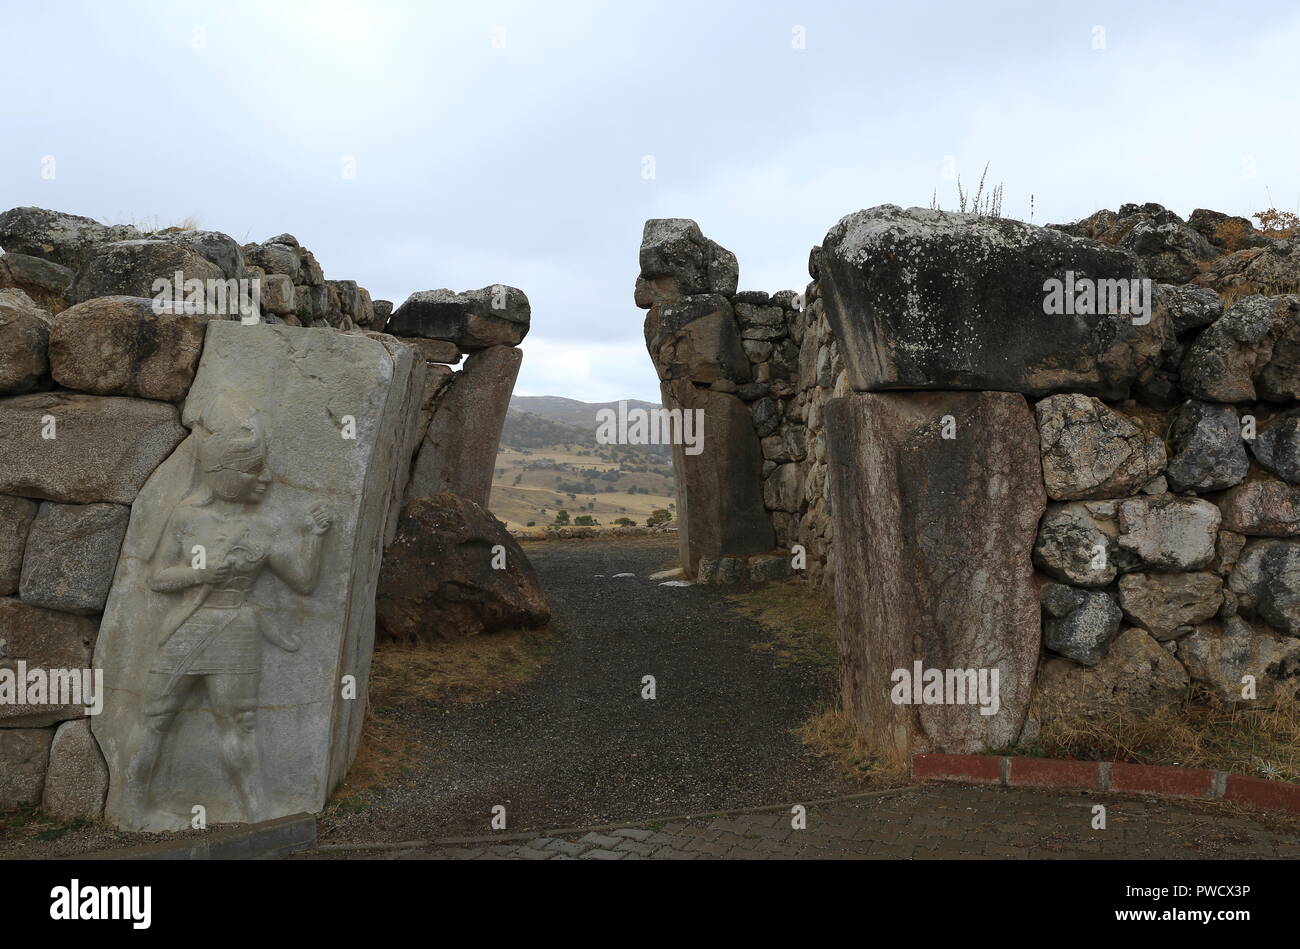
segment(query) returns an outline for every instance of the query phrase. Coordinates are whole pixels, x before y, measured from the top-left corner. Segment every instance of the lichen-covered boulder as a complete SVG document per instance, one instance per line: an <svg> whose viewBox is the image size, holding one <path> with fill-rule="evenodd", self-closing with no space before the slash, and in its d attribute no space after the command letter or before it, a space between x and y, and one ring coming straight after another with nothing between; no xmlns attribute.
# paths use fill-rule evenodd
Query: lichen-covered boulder
<svg viewBox="0 0 1300 949"><path fill-rule="evenodd" d="M1178 641L1177 654L1193 679L1206 685L1219 697L1230 702L1250 705L1269 703L1285 692L1300 694L1300 640L1281 636L1254 627L1240 616L1231 616L1220 622L1208 622ZM1254 698L1248 692L1253 684ZM1249 675L1253 681L1243 681Z"/></svg>
<svg viewBox="0 0 1300 949"><path fill-rule="evenodd" d="M704 236L696 222L688 219L650 219L645 223L640 251L640 274L636 283L635 300L637 307L648 308L656 304L674 304L691 295L708 294L735 295L738 285L739 270L736 255Z"/></svg>
<svg viewBox="0 0 1300 949"><path fill-rule="evenodd" d="M1300 398L1300 296L1293 295L1272 297L1257 295L1238 300L1216 321L1202 332L1191 345L1182 364L1181 383L1186 392L1195 398L1211 402L1285 401Z"/></svg>
<svg viewBox="0 0 1300 949"><path fill-rule="evenodd" d="M1044 645L1051 651L1086 665L1096 665L1105 657L1110 642L1118 631L1122 617L1121 610L1106 592L1079 590L1062 584L1050 583L1040 588L1040 597L1044 610L1048 615L1043 624Z"/></svg>
<svg viewBox="0 0 1300 949"><path fill-rule="evenodd" d="M1264 477L1250 480L1231 489L1218 497L1217 502L1222 513L1222 525L1225 529L1252 536L1291 537L1300 536L1300 486L1289 484L1276 478Z"/></svg>
<svg viewBox="0 0 1300 949"><path fill-rule="evenodd" d="M1113 582L1117 573L1140 566L1140 559L1118 546L1117 502L1111 501L1081 501L1049 504L1040 524L1033 555L1035 565L1046 574L1063 583L1079 587L1103 587Z"/></svg>
<svg viewBox="0 0 1300 949"><path fill-rule="evenodd" d="M1119 311L1119 292L1143 287L1141 265L1131 253L1108 245L1012 220L885 205L847 215L828 232L817 257L826 314L840 347L854 390L917 389L1010 390L1037 397L1066 390L1123 399L1135 383L1155 370L1173 336L1162 314ZM1092 302L1082 302L1072 289L1094 286Z"/></svg>
<svg viewBox="0 0 1300 949"><path fill-rule="evenodd" d="M175 286L177 273L182 274L182 283L192 280L206 281L227 279L221 268L187 247L165 240L146 239L124 241L102 245L82 265L68 291L70 303L78 303L101 296L127 296L153 299L156 294L155 281L164 279Z"/></svg>
<svg viewBox="0 0 1300 949"><path fill-rule="evenodd" d="M1193 490L1207 492L1222 490L1240 483L1246 476L1249 464L1237 411L1232 405L1213 404L1188 399L1177 411L1169 432L1170 448L1173 454L1165 471L1170 487L1177 491Z"/></svg>
<svg viewBox="0 0 1300 949"><path fill-rule="evenodd" d="M1156 639L1162 641L1190 632L1195 625L1213 618L1218 612L1223 601L1222 578L1207 572L1182 573L1135 572L1121 577L1119 583L1119 603L1128 622L1146 629Z"/></svg>
<svg viewBox="0 0 1300 949"><path fill-rule="evenodd" d="M1166 454L1163 440L1107 406L1098 399L1075 393L1049 396L1034 407L1039 430L1043 472L1049 498L1058 500L1115 498L1134 493L1160 474L1165 466Z"/></svg>
<svg viewBox="0 0 1300 949"><path fill-rule="evenodd" d="M110 226L86 217L34 207L17 207L0 214L0 246L8 253L24 254L49 260L75 270L102 244L138 238L140 233L130 225Z"/></svg>
<svg viewBox="0 0 1300 949"><path fill-rule="evenodd" d="M1164 494L1156 496L1125 499L1118 507L1120 527L1119 546L1137 557L1144 566L1160 570L1180 571L1199 570L1209 565L1215 556L1217 536L1221 521L1220 511L1208 501Z"/></svg>
<svg viewBox="0 0 1300 949"><path fill-rule="evenodd" d="M1235 563L1229 579L1229 587L1238 597L1240 608L1245 612L1258 618L1280 632L1300 638L1300 542L1269 539L1259 539L1248 542Z"/></svg>
<svg viewBox="0 0 1300 949"><path fill-rule="evenodd" d="M389 318L385 331L395 336L445 340L454 343L465 353L496 346L517 346L529 331L531 311L527 296L519 289L502 285L495 285L480 289L458 293L445 289L415 292Z"/></svg>
<svg viewBox="0 0 1300 949"><path fill-rule="evenodd" d="M1095 666L1083 666L1063 658L1047 658L1041 665L1036 686L1036 709L1041 720L1108 717L1120 709L1141 712L1174 705L1185 699L1189 684L1188 673L1176 658L1142 629L1131 628L1121 631L1110 645L1107 655Z"/></svg>
<svg viewBox="0 0 1300 949"><path fill-rule="evenodd" d="M1259 429L1254 439L1248 442L1255 457L1264 468L1292 484L1300 484L1300 409L1292 409L1271 420Z"/></svg>

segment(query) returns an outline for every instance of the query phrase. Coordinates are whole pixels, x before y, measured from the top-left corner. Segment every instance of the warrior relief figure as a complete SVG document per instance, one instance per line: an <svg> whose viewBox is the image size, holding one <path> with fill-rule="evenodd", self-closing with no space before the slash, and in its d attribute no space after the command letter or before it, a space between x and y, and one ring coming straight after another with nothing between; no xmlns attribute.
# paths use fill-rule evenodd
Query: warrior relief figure
<svg viewBox="0 0 1300 949"><path fill-rule="evenodd" d="M265 437L258 422L249 422L211 435L198 447L198 486L173 510L152 563L149 584L152 590L182 597L163 623L163 635L148 677L144 739L127 768L128 804L139 825L150 809L150 790L163 741L180 710L194 693L203 691L219 732L219 753L226 774L240 797L246 820L256 820L261 810L260 767L256 737L256 713L261 675L263 637L285 651L296 652L302 643L296 633L278 633L271 625L259 624L258 609L247 597L260 574L267 568L295 592L309 595L316 586L324 537L331 524L323 505L317 501L296 524L268 517L257 509L272 481L266 462Z"/></svg>

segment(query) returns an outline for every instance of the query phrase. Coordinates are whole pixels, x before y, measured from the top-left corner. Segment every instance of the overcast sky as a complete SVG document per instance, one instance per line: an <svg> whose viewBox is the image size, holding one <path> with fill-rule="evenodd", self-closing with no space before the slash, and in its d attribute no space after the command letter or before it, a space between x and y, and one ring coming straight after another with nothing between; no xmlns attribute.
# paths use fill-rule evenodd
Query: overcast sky
<svg viewBox="0 0 1300 949"><path fill-rule="evenodd" d="M1004 214L1041 223L1069 220L1126 202L1157 201L1184 215L1201 206L1241 214L1300 205L1300 12L1295 3L879 3L806 0L392 3L312 2L84 2L1 0L3 105L0 109L0 206L37 205L119 222L163 226L191 217L244 243L288 231L316 253L328 277L353 279L399 305L414 290L512 284L529 294L533 316L517 393L601 400L659 397L632 297L641 227L648 217L689 217L740 258L741 289L803 289L808 251L843 214L880 203L955 205L954 169L969 184L990 161L989 180L1005 184Z"/></svg>

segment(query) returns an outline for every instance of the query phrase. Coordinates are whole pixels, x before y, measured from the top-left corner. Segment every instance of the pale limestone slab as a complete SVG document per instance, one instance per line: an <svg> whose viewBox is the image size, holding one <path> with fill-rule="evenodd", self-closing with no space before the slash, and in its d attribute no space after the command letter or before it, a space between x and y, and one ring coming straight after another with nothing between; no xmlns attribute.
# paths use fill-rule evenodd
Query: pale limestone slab
<svg viewBox="0 0 1300 949"><path fill-rule="evenodd" d="M333 330L218 322L209 324L202 360L181 417L192 433L150 477L136 501L96 647L96 664L104 669L106 701L92 725L111 774L104 816L124 829L163 830L188 826L199 806L208 824L268 820L295 813L319 811L352 762L363 719L374 627L374 600L385 524L402 479L394 467L410 456L408 415L419 405L419 380L409 348ZM355 698L344 698L345 677L355 677Z"/></svg>

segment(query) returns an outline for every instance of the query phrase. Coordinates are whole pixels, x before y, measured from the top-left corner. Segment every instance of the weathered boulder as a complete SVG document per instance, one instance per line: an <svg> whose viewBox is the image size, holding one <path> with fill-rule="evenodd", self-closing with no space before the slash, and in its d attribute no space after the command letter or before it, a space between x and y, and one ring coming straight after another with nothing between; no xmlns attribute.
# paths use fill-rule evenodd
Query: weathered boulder
<svg viewBox="0 0 1300 949"><path fill-rule="evenodd" d="M1211 404L1188 399L1177 411L1169 431L1170 447L1173 453L1165 472L1170 486L1176 491L1194 490L1211 492L1225 489L1240 483L1246 476L1249 465L1237 411L1232 405Z"/></svg>
<svg viewBox="0 0 1300 949"><path fill-rule="evenodd" d="M26 804L36 804L40 802L48 764L49 751L53 733L49 728L0 728L0 812Z"/></svg>
<svg viewBox="0 0 1300 949"><path fill-rule="evenodd" d="M200 367L184 405L183 418L193 431L152 475L135 503L94 654L113 692L91 725L112 775L104 815L123 830L166 830L189 826L194 805L202 805L210 823L260 821L321 808L352 762L364 714L374 630L373 604L389 510L412 447L403 443L419 405L416 361L410 349L394 341L286 326L209 322Z"/></svg>
<svg viewBox="0 0 1300 949"><path fill-rule="evenodd" d="M1039 528L1033 552L1033 563L1046 574L1064 583L1079 587L1101 587L1113 582L1118 572L1136 567L1141 561L1118 546L1117 503L1112 501L1083 501L1063 503L1049 503Z"/></svg>
<svg viewBox="0 0 1300 949"><path fill-rule="evenodd" d="M1300 292L1300 241L1265 238L1262 246L1242 249L1221 258L1212 264L1196 278L1196 283L1220 293L1277 295Z"/></svg>
<svg viewBox="0 0 1300 949"><path fill-rule="evenodd" d="M832 400L825 411L831 505L836 543L835 598L839 629L843 707L880 753L899 758L915 751L974 752L1015 742L1023 726L1041 642L1040 611L1030 554L1045 503L1031 411L1021 395L995 392L854 394ZM890 695L898 669L909 677L917 662L926 670L979 670L998 675L998 708L988 715L975 704L895 704ZM951 416L956 438L944 438L946 416Z"/></svg>
<svg viewBox="0 0 1300 949"><path fill-rule="evenodd" d="M415 348L426 362L435 364L454 365L460 362L462 355L456 344L445 340L435 340L413 337L402 339L402 342Z"/></svg>
<svg viewBox="0 0 1300 949"><path fill-rule="evenodd" d="M245 261L240 245L231 237L221 232L170 228L147 235L150 240L161 240L189 250L216 266L227 279L238 279L245 277Z"/></svg>
<svg viewBox="0 0 1300 949"><path fill-rule="evenodd" d="M1252 222L1247 218L1229 215L1208 209L1195 209L1187 219L1188 225L1198 232L1214 246L1222 251L1232 252L1245 247L1265 246L1271 243L1270 239L1256 230Z"/></svg>
<svg viewBox="0 0 1300 949"><path fill-rule="evenodd" d="M1202 572L1187 573L1141 572L1124 575L1119 582L1119 603L1128 621L1147 630L1156 640L1165 641L1191 631L1193 626L1215 617L1223 601L1222 579L1214 574Z"/></svg>
<svg viewBox="0 0 1300 949"><path fill-rule="evenodd" d="M403 511L396 538L386 552L375 605L378 632L394 638L427 641L459 638L502 629L539 627L549 622L550 614L538 577L518 544L501 523L474 501L448 493L413 499Z"/></svg>
<svg viewBox="0 0 1300 949"><path fill-rule="evenodd" d="M219 267L190 249L169 240L123 240L98 247L79 269L68 291L69 303L79 303L100 296L122 296L154 298L154 281L164 279L174 285L178 271L184 281L225 280L225 275Z"/></svg>
<svg viewBox="0 0 1300 949"><path fill-rule="evenodd" d="M1113 498L1133 493L1161 473L1165 465L1166 455L1163 440L1141 428L1097 399L1074 393L1055 395L1042 400L1035 407L1039 436L1043 475L1049 497L1056 500Z"/></svg>
<svg viewBox="0 0 1300 949"><path fill-rule="evenodd" d="M1217 502L1222 513L1222 525L1225 529L1252 536L1291 537L1300 535L1300 487L1271 477L1248 481L1231 489L1219 497Z"/></svg>
<svg viewBox="0 0 1300 949"><path fill-rule="evenodd" d="M1143 275L1136 257L1122 250L1011 220L885 205L846 216L827 234L820 253L821 293L854 390L873 391L893 388L1007 390L1039 396L1068 390L1124 399L1132 385L1155 369L1172 334L1162 316L1118 313L1119 280L1127 293ZM1105 301L1077 299L1074 286L1098 288ZM1051 281L1060 281L1062 312L1054 311Z"/></svg>
<svg viewBox="0 0 1300 949"><path fill-rule="evenodd" d="M735 255L720 245L704 236L696 222L688 219L651 219L646 221L639 253L640 271L635 290L635 302L638 307L649 308L656 304L675 304L685 297L698 294L735 295L738 287L739 267Z"/></svg>
<svg viewBox="0 0 1300 949"><path fill-rule="evenodd" d="M1139 257L1151 278L1167 283L1186 284L1200 274L1202 262L1212 260L1220 254L1203 236L1172 213L1158 205L1148 204L1130 214L1125 213L1132 205L1121 207L1119 226L1128 228L1116 246L1130 251Z"/></svg>
<svg viewBox="0 0 1300 949"><path fill-rule="evenodd" d="M102 815L109 779L107 767L87 720L64 722L55 730L49 752L49 762L42 793L41 810L45 816L66 821L81 819L96 820Z"/></svg>
<svg viewBox="0 0 1300 949"><path fill-rule="evenodd" d="M678 535L681 562L690 577L696 576L701 557L739 556L766 553L774 546L775 536L763 502L761 445L753 425L751 412L737 396L694 386L689 380L674 380L660 383L665 408L703 412L695 429L703 450L696 454L688 454L683 443L672 446L677 485L677 513L680 525Z"/></svg>
<svg viewBox="0 0 1300 949"><path fill-rule="evenodd" d="M1117 634L1122 616L1120 609L1109 595L1103 592L1082 590L1056 583L1048 583L1039 590L1042 606L1048 617L1043 624L1043 640L1046 647L1051 651L1086 665L1096 665L1105 657L1110 642Z"/></svg>
<svg viewBox="0 0 1300 949"><path fill-rule="evenodd" d="M1189 348L1182 366L1181 385L1193 398L1219 402L1242 402L1255 400L1282 401L1300 398L1300 295L1270 297L1255 295L1238 300L1220 318L1201 333Z"/></svg>
<svg viewBox="0 0 1300 949"><path fill-rule="evenodd" d="M1180 335L1213 323L1223 315L1224 305L1220 296L1211 289L1189 286L1179 286L1168 284L1160 284L1155 287L1154 301L1155 309L1162 312L1174 334Z"/></svg>
<svg viewBox="0 0 1300 949"><path fill-rule="evenodd" d="M23 291L41 307L53 313L60 311L66 305L63 294L72 282L75 273L69 268L57 263L37 257L14 253L0 255L0 288L11 288Z"/></svg>
<svg viewBox="0 0 1300 949"><path fill-rule="evenodd" d="M30 527L39 507L37 502L24 498L0 495L0 596L8 596L18 591L25 546Z"/></svg>
<svg viewBox="0 0 1300 949"><path fill-rule="evenodd" d="M1292 484L1300 484L1300 410L1292 409L1275 418L1260 428L1249 444L1255 457L1264 468Z"/></svg>
<svg viewBox="0 0 1300 949"><path fill-rule="evenodd" d="M95 251L97 245L136 238L139 234L134 227L127 225L114 226L104 225L90 218L32 207L17 207L0 214L0 245L7 253L24 254L49 260L75 270Z"/></svg>
<svg viewBox="0 0 1300 949"><path fill-rule="evenodd" d="M42 503L29 532L21 574L20 597L24 602L35 606L82 615L102 613L112 582L113 573L127 528L130 510L126 505L105 503L76 505L47 502Z"/></svg>
<svg viewBox="0 0 1300 949"><path fill-rule="evenodd" d="M1211 688L1221 699L1238 704L1268 704L1285 692L1297 693L1300 682L1300 640L1282 637L1253 627L1241 617L1231 616L1222 621L1203 624L1190 634L1178 640L1177 653L1193 679ZM1255 698L1249 696L1244 676L1254 677Z"/></svg>
<svg viewBox="0 0 1300 949"><path fill-rule="evenodd" d="M519 289L502 285L496 285L459 293L444 289L415 292L389 318L385 331L395 336L445 340L456 344L461 351L470 352L498 346L517 346L529 331L531 310L527 296Z"/></svg>
<svg viewBox="0 0 1300 949"><path fill-rule="evenodd" d="M296 291L291 279L283 274L271 273L260 276L260 303L262 311L282 316L294 314L297 308Z"/></svg>
<svg viewBox="0 0 1300 949"><path fill-rule="evenodd" d="M1221 517L1219 510L1208 501L1163 494L1157 496L1132 498L1120 502L1118 510L1120 526L1119 546L1137 556L1144 566L1162 570L1181 571L1201 570L1213 560Z"/></svg>
<svg viewBox="0 0 1300 949"><path fill-rule="evenodd" d="M49 313L41 309L22 290L6 289L0 291L0 395L20 394L33 391L48 385L49 367L48 347L51 323Z"/></svg>
<svg viewBox="0 0 1300 949"><path fill-rule="evenodd" d="M1140 712L1175 705L1185 698L1189 684L1188 673L1175 657L1142 629L1130 628L1122 631L1113 641L1105 658L1093 667L1081 666L1063 658L1048 658L1042 665L1037 684L1036 708L1042 721L1079 717L1094 718L1111 716L1118 709Z"/></svg>
<svg viewBox="0 0 1300 949"><path fill-rule="evenodd" d="M797 464L788 463L779 465L769 476L764 479L763 489L764 505L770 510L796 513L800 510L803 497L803 473Z"/></svg>
<svg viewBox="0 0 1300 949"><path fill-rule="evenodd" d="M132 503L147 477L185 436L175 406L145 400L54 392L0 398L0 494L18 495L74 504L98 502Z"/></svg>
<svg viewBox="0 0 1300 949"><path fill-rule="evenodd" d="M206 317L155 311L152 300L140 297L109 296L95 298L66 309L54 318L50 334L50 362L54 380L63 387L103 395L131 396L175 403L183 400L196 373L207 321Z"/></svg>
<svg viewBox="0 0 1300 949"><path fill-rule="evenodd" d="M486 508L489 502L499 440L522 359L522 351L510 346L496 346L470 353L463 370L453 376L445 392L441 394L418 452L405 493L406 501L447 492L467 498Z"/></svg>
<svg viewBox="0 0 1300 949"><path fill-rule="evenodd" d="M1237 594L1241 610L1262 620L1275 629L1288 635L1300 637L1300 542L1266 539L1249 541L1234 565L1229 581L1230 590Z"/></svg>
<svg viewBox="0 0 1300 949"><path fill-rule="evenodd" d="M0 733L14 727L39 727L85 716L89 705L105 697L93 695L94 683L87 683L80 670L89 670L98 624L94 619L36 607L14 598L0 598L0 685L2 691L15 687L20 670L39 670L47 685L42 694L29 687L26 704L16 704L15 696L0 704ZM64 683L64 691L60 691L59 681Z"/></svg>
<svg viewBox="0 0 1300 949"><path fill-rule="evenodd" d="M649 309L644 327L647 348L662 381L684 379L706 384L726 380L739 384L748 383L752 378L751 364L743 348L731 304L720 294L687 296L674 303L657 304Z"/></svg>

